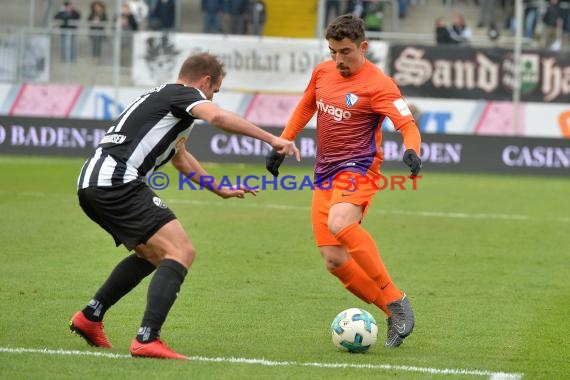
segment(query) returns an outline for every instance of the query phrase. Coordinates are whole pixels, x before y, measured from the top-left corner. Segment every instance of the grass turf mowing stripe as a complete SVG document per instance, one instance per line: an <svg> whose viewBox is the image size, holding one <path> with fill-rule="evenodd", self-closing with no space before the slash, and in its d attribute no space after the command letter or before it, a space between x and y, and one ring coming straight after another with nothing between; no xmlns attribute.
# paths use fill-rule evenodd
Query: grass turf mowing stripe
<svg viewBox="0 0 570 380"><path fill-rule="evenodd" d="M570 223L570 217L546 217L526 215L486 213L443 212L439 211L422 211L416 210L412 211L393 209L373 209L368 212L375 214L381 214L404 215L426 217L457 219L481 219L515 221L540 222L546 221L564 223ZM214 206L252 208L262 209L265 208L270 209L289 210L298 211L296 210L310 211L310 206L297 206L281 204L273 204L269 203L265 204L239 203L235 203L215 201L209 201L186 199L168 199L167 203L203 206ZM47 197L48 193L38 192L22 192L17 195L25 197ZM67 194L49 194L49 197L67 197ZM0 191L1 196L9 193Z"/></svg>
<svg viewBox="0 0 570 380"><path fill-rule="evenodd" d="M457 219L490 219L514 221L551 221L563 223L570 223L570 217L543 217L526 215L506 214L478 213L445 212L435 211L412 211L393 209L371 209L369 213L386 214L403 215L446 218ZM169 199L167 203L178 204L200 205L209 206L229 206L249 208L267 208L285 210L301 210L310 211L310 206L297 206L277 204L262 204L230 203L210 201L174 199Z"/></svg>

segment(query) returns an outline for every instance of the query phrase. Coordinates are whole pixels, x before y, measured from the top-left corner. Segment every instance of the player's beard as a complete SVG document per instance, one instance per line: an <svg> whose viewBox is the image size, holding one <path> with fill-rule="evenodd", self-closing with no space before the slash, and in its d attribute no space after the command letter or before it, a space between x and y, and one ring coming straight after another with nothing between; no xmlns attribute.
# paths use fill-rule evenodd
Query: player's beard
<svg viewBox="0 0 570 380"><path fill-rule="evenodd" d="M351 70L347 67L343 65L337 65L337 67L336 67L340 74L340 75L344 77L348 77L352 74Z"/></svg>

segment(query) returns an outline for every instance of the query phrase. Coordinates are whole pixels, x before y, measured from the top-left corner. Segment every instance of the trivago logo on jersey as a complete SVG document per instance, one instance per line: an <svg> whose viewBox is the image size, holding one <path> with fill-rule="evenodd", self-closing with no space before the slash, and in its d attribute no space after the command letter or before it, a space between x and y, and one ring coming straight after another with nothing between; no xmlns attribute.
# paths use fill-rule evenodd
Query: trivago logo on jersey
<svg viewBox="0 0 570 380"><path fill-rule="evenodd" d="M340 121L344 119L350 119L352 114L348 111L333 106L328 104L324 103L322 99L321 99L316 102L317 108L317 110L333 116L334 120L336 121Z"/></svg>

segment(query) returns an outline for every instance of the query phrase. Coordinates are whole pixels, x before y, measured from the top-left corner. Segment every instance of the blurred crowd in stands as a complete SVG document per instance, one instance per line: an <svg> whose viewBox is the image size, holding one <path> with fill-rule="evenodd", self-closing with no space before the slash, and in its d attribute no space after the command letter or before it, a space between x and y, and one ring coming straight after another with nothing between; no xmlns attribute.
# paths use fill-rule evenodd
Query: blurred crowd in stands
<svg viewBox="0 0 570 380"><path fill-rule="evenodd" d="M109 10L105 1L96 0L91 3L85 19L86 23L81 23L85 11L76 8L72 1L64 1L53 19L59 23L60 32L61 60L73 62L76 58L76 30L79 25L86 25L90 32L91 52L93 57L96 61L101 59L103 45L106 39L107 30L113 30L117 20L116 16L110 16L114 12ZM210 33L247 34L261 36L266 19L266 6L264 0L201 0L201 9L203 17L203 33ZM132 42L132 33L141 30L162 31L167 32L176 30L177 8L176 0L127 0L122 3L119 23L123 33L122 44L122 54L127 60ZM111 4L115 4L113 0L108 0Z"/></svg>
<svg viewBox="0 0 570 380"><path fill-rule="evenodd" d="M548 49L555 51L561 50L566 41L570 38L570 0L522 0L524 5L522 27L522 36L534 47ZM502 30L514 36L516 32L515 9L514 0L473 0L479 7L479 16L476 28L486 28L488 37L493 40L498 38ZM443 17L437 18L435 22L435 35L437 44L467 44L471 41L472 35L471 29L466 25L465 19L461 13L455 13L449 26ZM504 20L497 19L500 14L505 15Z"/></svg>
<svg viewBox="0 0 570 380"><path fill-rule="evenodd" d="M503 33L514 35L516 31L514 8L515 0L442 0L444 5L450 5L455 12L449 21L442 16L435 20L435 41L439 44L469 44L473 37L473 28L483 29L491 40L497 39ZM86 26L90 32L92 58L99 59L108 33L117 24L117 17L114 10L109 10L107 4L116 5L114 0L96 0L91 2L89 9L77 9L72 1L64 1L54 17L60 29L61 60L74 61L76 57L76 35L73 31L80 25ZM261 36L267 19L267 6L263 0L200 0L200 7L202 14L202 32ZM533 41L532 46L559 51L570 38L570 0L524 0L524 16L522 33L527 41ZM128 53L132 33L141 30L164 31L173 31L177 29L177 2L182 0L125 0L122 6L119 23L124 35L122 46ZM334 17L344 13L352 13L362 18L368 31L383 31L386 6L395 7L399 18L404 20L411 5L429 6L429 0L325 0L324 26L328 24ZM460 12L462 5L479 6L479 16L475 26L468 26L464 15Z"/></svg>

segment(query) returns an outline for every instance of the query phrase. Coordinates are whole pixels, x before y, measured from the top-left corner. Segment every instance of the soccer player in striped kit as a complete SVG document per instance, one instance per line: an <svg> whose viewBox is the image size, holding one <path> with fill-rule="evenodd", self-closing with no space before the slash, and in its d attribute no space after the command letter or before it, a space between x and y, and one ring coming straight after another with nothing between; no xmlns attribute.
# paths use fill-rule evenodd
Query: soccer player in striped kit
<svg viewBox="0 0 570 380"><path fill-rule="evenodd" d="M107 348L112 347L103 330L103 318L107 310L150 274L155 272L148 288L146 307L138 333L131 343L131 356L174 359L187 359L170 348L160 339L160 330L177 296L184 278L196 255L193 244L188 238L181 224L169 208L147 185L146 180L160 167L170 161L177 170L188 176L193 172L192 180L209 175L184 145L195 119L200 119L229 132L250 136L268 143L282 154L299 156L299 151L292 142L270 134L237 115L219 108L212 101L214 94L219 91L225 73L222 65L215 56L205 53L189 56L182 65L177 82L165 84L143 94L125 110L112 124L91 158L86 161L78 179L78 198L83 211L112 236L117 246L123 244L132 253L118 264L87 305L70 319L70 329L79 334L91 345ZM215 180L210 190L223 198L244 197L245 193L256 193L247 189L220 188Z"/></svg>

